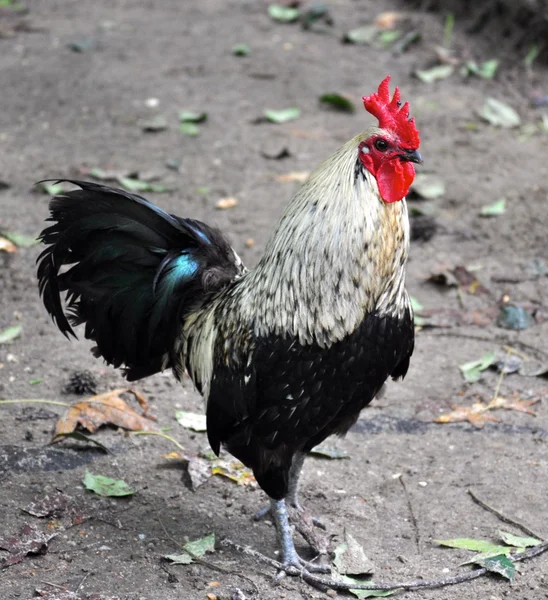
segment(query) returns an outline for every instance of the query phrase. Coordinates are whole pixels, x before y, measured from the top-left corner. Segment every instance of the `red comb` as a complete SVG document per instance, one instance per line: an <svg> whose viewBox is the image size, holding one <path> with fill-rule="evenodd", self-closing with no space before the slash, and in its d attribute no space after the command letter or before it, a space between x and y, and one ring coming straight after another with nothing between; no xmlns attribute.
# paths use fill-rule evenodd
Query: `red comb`
<svg viewBox="0 0 548 600"><path fill-rule="evenodd" d="M398 87L395 88L394 94L391 101L389 89L390 77L388 75L380 84L377 92L363 98L364 106L367 111L378 119L380 128L391 130L397 134L404 146L414 150L418 148L420 143L419 132L416 127L414 118L409 119L409 103L407 102L402 106L400 100L400 91Z"/></svg>

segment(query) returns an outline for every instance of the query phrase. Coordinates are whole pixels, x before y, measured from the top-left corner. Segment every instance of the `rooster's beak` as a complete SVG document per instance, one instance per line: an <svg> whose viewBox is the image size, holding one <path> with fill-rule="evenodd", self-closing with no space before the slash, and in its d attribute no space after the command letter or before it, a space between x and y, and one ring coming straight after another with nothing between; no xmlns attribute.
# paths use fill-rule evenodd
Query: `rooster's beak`
<svg viewBox="0 0 548 600"><path fill-rule="evenodd" d="M402 154L398 155L401 160L405 162L411 162L421 164L423 161L421 154L415 150L404 150Z"/></svg>

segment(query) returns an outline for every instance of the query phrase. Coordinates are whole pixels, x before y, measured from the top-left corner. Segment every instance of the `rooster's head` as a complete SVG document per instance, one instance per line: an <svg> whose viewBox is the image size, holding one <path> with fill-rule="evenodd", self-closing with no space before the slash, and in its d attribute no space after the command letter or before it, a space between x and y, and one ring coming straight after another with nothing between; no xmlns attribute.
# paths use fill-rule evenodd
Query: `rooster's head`
<svg viewBox="0 0 548 600"><path fill-rule="evenodd" d="M381 197L385 202L390 203L401 200L406 196L415 176L415 170L412 163L422 163L422 158L418 151L420 140L414 119L409 118L409 103L401 104L399 88L395 88L394 94L391 100L389 89L390 76L387 76L380 84L377 92L363 98L365 109L379 120L379 129L359 144L359 157L363 165L376 179Z"/></svg>

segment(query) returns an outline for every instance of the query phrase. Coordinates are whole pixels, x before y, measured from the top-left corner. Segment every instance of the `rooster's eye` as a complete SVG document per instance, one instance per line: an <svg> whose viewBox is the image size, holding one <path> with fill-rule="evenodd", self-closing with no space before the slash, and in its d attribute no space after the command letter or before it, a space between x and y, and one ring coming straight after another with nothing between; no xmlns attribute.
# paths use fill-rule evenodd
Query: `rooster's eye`
<svg viewBox="0 0 548 600"><path fill-rule="evenodd" d="M374 145L377 150L383 152L387 150L389 145L385 140L381 138L376 140Z"/></svg>

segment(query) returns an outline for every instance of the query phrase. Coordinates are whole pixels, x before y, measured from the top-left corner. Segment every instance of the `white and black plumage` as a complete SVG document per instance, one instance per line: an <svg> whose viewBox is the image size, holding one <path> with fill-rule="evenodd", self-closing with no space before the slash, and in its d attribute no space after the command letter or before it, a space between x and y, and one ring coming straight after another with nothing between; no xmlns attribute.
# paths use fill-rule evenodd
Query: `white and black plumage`
<svg viewBox="0 0 548 600"><path fill-rule="evenodd" d="M294 549L284 501L297 506L297 483L304 455L331 434L345 434L387 379L405 376L414 344L412 313L404 282L410 234L404 197L414 176L413 162L420 162L418 133L408 115L408 105L400 106L398 90L389 98L387 77L376 93L364 99L366 109L379 119L379 124L347 143L313 172L287 207L256 268L248 271L220 232L200 222L169 215L139 196L93 183L73 181L80 189L58 195L50 202L51 224L40 236L46 247L39 259L38 275L43 302L64 335L73 334L72 325L85 324L85 337L96 341L95 355L123 369L131 381L171 367L180 380L187 371L206 402L208 440L216 453L222 446L252 469L258 482L270 498L282 545L284 564L304 566ZM67 292L64 306L60 293Z"/></svg>

